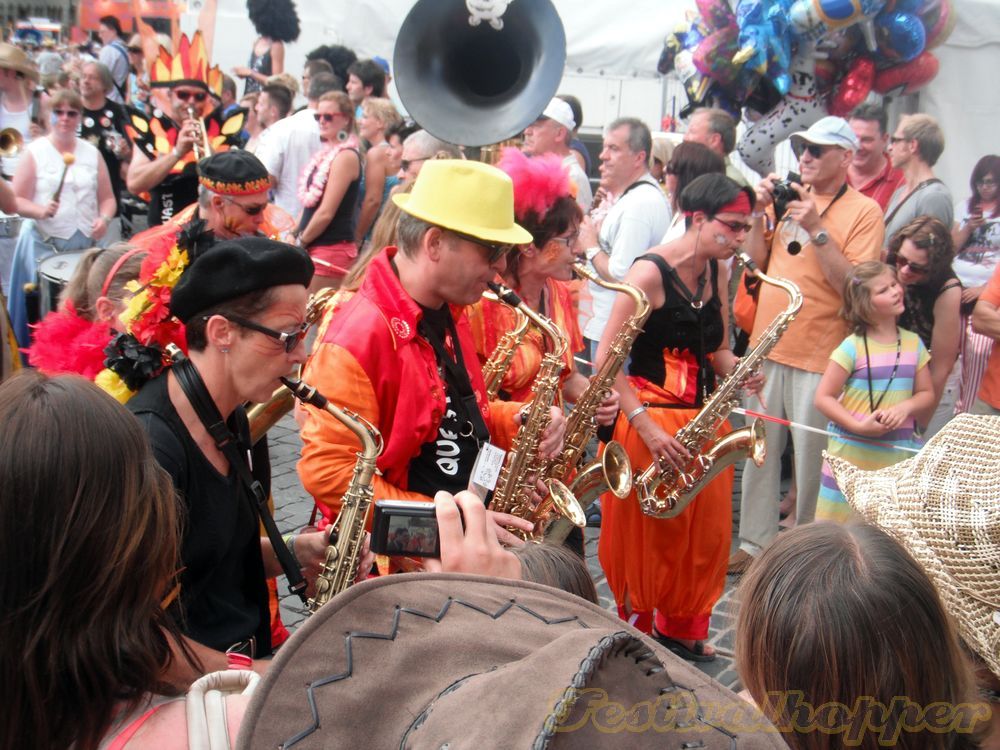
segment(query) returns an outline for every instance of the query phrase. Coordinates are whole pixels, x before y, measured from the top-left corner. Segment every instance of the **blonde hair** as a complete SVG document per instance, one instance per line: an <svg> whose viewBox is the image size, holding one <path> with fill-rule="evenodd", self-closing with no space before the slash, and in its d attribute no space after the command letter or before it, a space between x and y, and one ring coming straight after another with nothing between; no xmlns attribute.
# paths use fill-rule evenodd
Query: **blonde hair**
<svg viewBox="0 0 1000 750"><path fill-rule="evenodd" d="M84 253L60 298L62 304L71 303L80 317L92 321L97 319L96 303L99 297L105 296L116 302L120 302L131 296L124 287L127 283L138 278L142 263L146 255L145 251L135 253L115 268L116 263L127 253L132 251L132 246L124 242L119 242L104 248L92 248ZM107 278L114 268L113 278ZM103 293L106 286L107 292Z"/></svg>
<svg viewBox="0 0 1000 750"><path fill-rule="evenodd" d="M391 101L385 98L368 97L362 104L362 110L365 116L377 118L383 125L383 133L390 128L397 126L402 123L403 119Z"/></svg>
<svg viewBox="0 0 1000 750"><path fill-rule="evenodd" d="M288 89L292 94L293 100L296 95L300 93L300 88L297 80L291 73L281 73L270 76L266 81L266 85L279 85Z"/></svg>
<svg viewBox="0 0 1000 750"><path fill-rule="evenodd" d="M922 160L930 166L935 164L943 152L945 145L944 133L936 120L931 116L924 114L903 115L900 120L900 127L906 140L917 140L918 152Z"/></svg>
<svg viewBox="0 0 1000 750"><path fill-rule="evenodd" d="M880 261L867 261L859 264L852 269L846 278L843 293L843 303L840 314L848 323L853 332L859 334L866 332L869 327L875 324L872 300L871 283L888 272L895 280L896 276L896 269Z"/></svg>

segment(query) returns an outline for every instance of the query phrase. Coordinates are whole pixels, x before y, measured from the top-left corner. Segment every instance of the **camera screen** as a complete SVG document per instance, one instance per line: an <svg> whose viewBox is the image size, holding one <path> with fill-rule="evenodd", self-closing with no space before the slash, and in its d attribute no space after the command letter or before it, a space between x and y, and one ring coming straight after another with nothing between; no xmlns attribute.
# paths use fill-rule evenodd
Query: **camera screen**
<svg viewBox="0 0 1000 750"><path fill-rule="evenodd" d="M391 555L417 554L427 556L433 556L437 553L438 545L438 531L436 519L412 516L393 515L390 522L387 538L386 553Z"/></svg>

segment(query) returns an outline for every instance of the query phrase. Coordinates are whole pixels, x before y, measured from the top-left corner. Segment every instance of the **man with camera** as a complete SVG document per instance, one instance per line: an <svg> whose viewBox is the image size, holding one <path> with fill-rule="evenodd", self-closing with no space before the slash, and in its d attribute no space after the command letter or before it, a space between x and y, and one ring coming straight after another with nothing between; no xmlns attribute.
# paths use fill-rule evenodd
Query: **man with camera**
<svg viewBox="0 0 1000 750"><path fill-rule="evenodd" d="M769 415L823 430L828 420L813 407L813 398L830 354L848 333L847 324L839 317L844 281L853 264L880 258L884 229L880 205L848 185L847 174L859 140L843 118L828 116L790 138L799 160L801 179L782 180L772 173L757 186L757 206L768 209L755 219L744 248L769 275L794 281L803 295L803 306L762 367L767 381L759 397ZM768 420L766 428L769 450L766 462L759 468L748 461L743 474L739 550L730 561L730 572L743 572L750 559L767 547L777 533L781 453L789 434L787 428ZM797 524L813 521L826 437L799 429L791 433L795 450L795 474L798 492ZM790 304L786 292L766 283L762 286L750 345L756 346L762 332Z"/></svg>
<svg viewBox="0 0 1000 750"><path fill-rule="evenodd" d="M377 427L384 442L373 483L374 499L428 501L439 489L454 493L468 488L479 455L490 454L490 444L507 448L520 423L518 402L488 402L469 323L462 308L479 300L487 287L506 267L506 257L514 246L531 242L531 235L514 222L513 183L503 171L474 161L430 160L425 163L411 193L392 196L402 211L397 228L398 247L386 247L373 259L357 292L335 312L302 375L332 402L353 411ZM330 519L336 516L352 479L357 458L357 439L350 430L328 413L310 409L302 431L303 447L299 470L303 485ZM566 422L559 408L550 408L551 421L540 435L539 452L544 458L560 451ZM530 531L532 523L504 514L494 514L500 541L515 543L517 538L502 528L511 524ZM477 475L477 485L489 484Z"/></svg>

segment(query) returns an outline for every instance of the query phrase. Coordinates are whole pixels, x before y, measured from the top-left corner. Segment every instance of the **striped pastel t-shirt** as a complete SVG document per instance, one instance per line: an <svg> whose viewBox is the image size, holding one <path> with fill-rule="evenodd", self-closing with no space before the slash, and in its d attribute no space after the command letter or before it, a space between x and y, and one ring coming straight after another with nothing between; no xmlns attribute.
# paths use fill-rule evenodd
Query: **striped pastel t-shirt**
<svg viewBox="0 0 1000 750"><path fill-rule="evenodd" d="M863 335L851 334L831 354L830 359L849 373L839 402L856 418L863 419L872 413L871 404L872 399L880 410L898 404L913 396L916 373L928 364L930 355L917 334L898 328L900 334L899 361L897 366L897 342L881 343L868 337L868 352L871 356L871 400L869 399L868 363ZM876 469L891 465L912 455L906 451L897 449L918 447L914 437L915 420L911 417L900 427L877 438L863 438L847 431L833 422L829 423L828 453L845 459L863 469ZM851 512L826 462L824 461L816 517L820 519L844 521L851 517Z"/></svg>

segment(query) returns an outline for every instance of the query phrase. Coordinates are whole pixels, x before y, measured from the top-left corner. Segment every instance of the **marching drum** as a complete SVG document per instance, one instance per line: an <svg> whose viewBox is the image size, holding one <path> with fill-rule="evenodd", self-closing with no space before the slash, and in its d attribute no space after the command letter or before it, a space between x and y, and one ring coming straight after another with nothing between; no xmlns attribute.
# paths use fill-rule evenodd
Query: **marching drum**
<svg viewBox="0 0 1000 750"><path fill-rule="evenodd" d="M80 259L87 250L77 250L58 253L48 256L40 261L38 265L39 310L42 318L48 313L57 309L62 291L68 283L76 269Z"/></svg>

